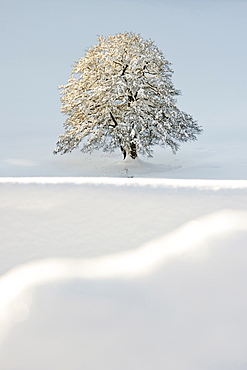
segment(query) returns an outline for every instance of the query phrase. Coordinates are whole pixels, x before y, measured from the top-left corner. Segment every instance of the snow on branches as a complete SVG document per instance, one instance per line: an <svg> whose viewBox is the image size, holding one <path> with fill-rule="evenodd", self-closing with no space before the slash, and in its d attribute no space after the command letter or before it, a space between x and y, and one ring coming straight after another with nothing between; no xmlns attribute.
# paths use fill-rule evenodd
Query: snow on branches
<svg viewBox="0 0 247 370"><path fill-rule="evenodd" d="M112 36L98 38L98 44L86 52L86 56L80 59L74 67L67 85L60 86L62 95L61 99L62 105L61 112L68 116L64 124L65 133L59 136L55 152L67 153L80 146L82 152L91 152L96 149L103 148L103 150L111 152L118 148L122 150L125 159L127 154L133 159L137 157L137 152L152 157L152 146L157 145L163 147L170 146L174 153L179 149L179 142L185 142L189 140L196 140L196 135L200 134L202 130L191 115L179 110L176 105L176 97L181 92L175 89L171 80L172 74L171 64L166 60L163 54L151 40L143 39L140 35L132 33L125 33Z"/></svg>

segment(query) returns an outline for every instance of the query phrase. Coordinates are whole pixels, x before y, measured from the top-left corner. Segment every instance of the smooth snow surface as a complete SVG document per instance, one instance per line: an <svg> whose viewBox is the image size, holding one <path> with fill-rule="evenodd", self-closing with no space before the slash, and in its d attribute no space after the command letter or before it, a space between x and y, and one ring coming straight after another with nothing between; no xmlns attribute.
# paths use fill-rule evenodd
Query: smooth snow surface
<svg viewBox="0 0 247 370"><path fill-rule="evenodd" d="M104 153L100 151L96 151L91 154L83 154L78 150L69 154L53 156L52 151L52 141L50 146L46 144L44 139L44 147L40 152L38 141L30 146L29 141L22 140L23 148L19 148L18 157L7 156L9 149L3 147L0 164L0 170L1 176L8 177L13 177L17 176L22 177L51 177L55 176L62 177L117 177L121 178L125 177L187 179L247 179L247 159L246 140L241 139L238 141L211 141L212 138L203 134L199 139L198 142L182 144L180 149L175 156L169 149L165 150L158 147L154 147L154 154L153 158L137 158L135 161L130 158L123 160L120 152L110 153ZM56 139L54 136L54 143Z"/></svg>
<svg viewBox="0 0 247 370"><path fill-rule="evenodd" d="M11 370L98 369L126 369L231 370L247 368L246 344L247 340L247 323L246 319L247 301L246 285L247 275L246 263L247 255L247 182L243 180L186 180L135 178L51 178L26 177L22 178L2 178L0 182L1 227L0 330L0 359L1 369Z"/></svg>

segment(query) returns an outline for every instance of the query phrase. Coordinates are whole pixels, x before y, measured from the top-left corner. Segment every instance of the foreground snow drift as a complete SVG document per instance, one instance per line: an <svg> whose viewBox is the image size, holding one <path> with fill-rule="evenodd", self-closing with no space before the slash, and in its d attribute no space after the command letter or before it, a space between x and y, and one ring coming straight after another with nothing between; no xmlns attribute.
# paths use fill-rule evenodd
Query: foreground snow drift
<svg viewBox="0 0 247 370"><path fill-rule="evenodd" d="M148 369L232 370L245 369L247 365L246 347L247 335L246 311L247 307L246 281L247 237L246 181L166 180L145 179L55 178L6 178L1 180L0 202L2 209L1 231L0 326L0 364L3 369L67 370L84 368L92 370L103 369Z"/></svg>

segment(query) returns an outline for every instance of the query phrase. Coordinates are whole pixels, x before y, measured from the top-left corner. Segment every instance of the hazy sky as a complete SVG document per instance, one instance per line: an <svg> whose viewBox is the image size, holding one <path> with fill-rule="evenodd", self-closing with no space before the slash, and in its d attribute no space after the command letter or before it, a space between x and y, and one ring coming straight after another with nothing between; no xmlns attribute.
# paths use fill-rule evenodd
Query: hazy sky
<svg viewBox="0 0 247 370"><path fill-rule="evenodd" d="M178 98L178 106L195 117L204 128L204 137L216 137L221 135L245 138L246 133L247 77L247 50L246 46L247 24L247 1L239 0L122 0L0 0L0 48L1 54L0 63L1 77L0 100L1 104L0 115L2 139L14 145L13 137L21 139L25 134L31 137L45 136L55 145L57 135L63 132L62 124L65 118L60 114L60 95L56 86L67 83L73 62L84 55L85 49L94 45L98 34L107 35L127 31L139 33L144 37L153 39L169 61L173 62L174 76L173 80L176 88L182 90L183 96Z"/></svg>

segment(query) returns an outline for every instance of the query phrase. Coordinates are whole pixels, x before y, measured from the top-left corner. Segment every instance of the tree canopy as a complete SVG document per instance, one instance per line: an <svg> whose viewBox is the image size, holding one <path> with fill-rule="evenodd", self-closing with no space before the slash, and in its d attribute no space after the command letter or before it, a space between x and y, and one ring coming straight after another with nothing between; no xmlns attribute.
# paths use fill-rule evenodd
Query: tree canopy
<svg viewBox="0 0 247 370"><path fill-rule="evenodd" d="M174 87L171 79L172 75L171 63L166 60L163 54L151 40L142 38L139 34L129 33L121 33L116 35L106 37L100 36L96 45L87 51L85 57L80 58L73 68L72 73L66 85L61 86L61 112L68 116L64 124L65 133L59 136L55 153L67 153L78 147L84 152L91 152L96 149L112 152L117 148L121 149L125 158L126 154L136 159L138 153L152 157L153 146L170 147L174 153L179 149L179 142L185 142L191 140L196 140L196 136L203 131L192 116L178 109L176 98L181 92Z"/></svg>

